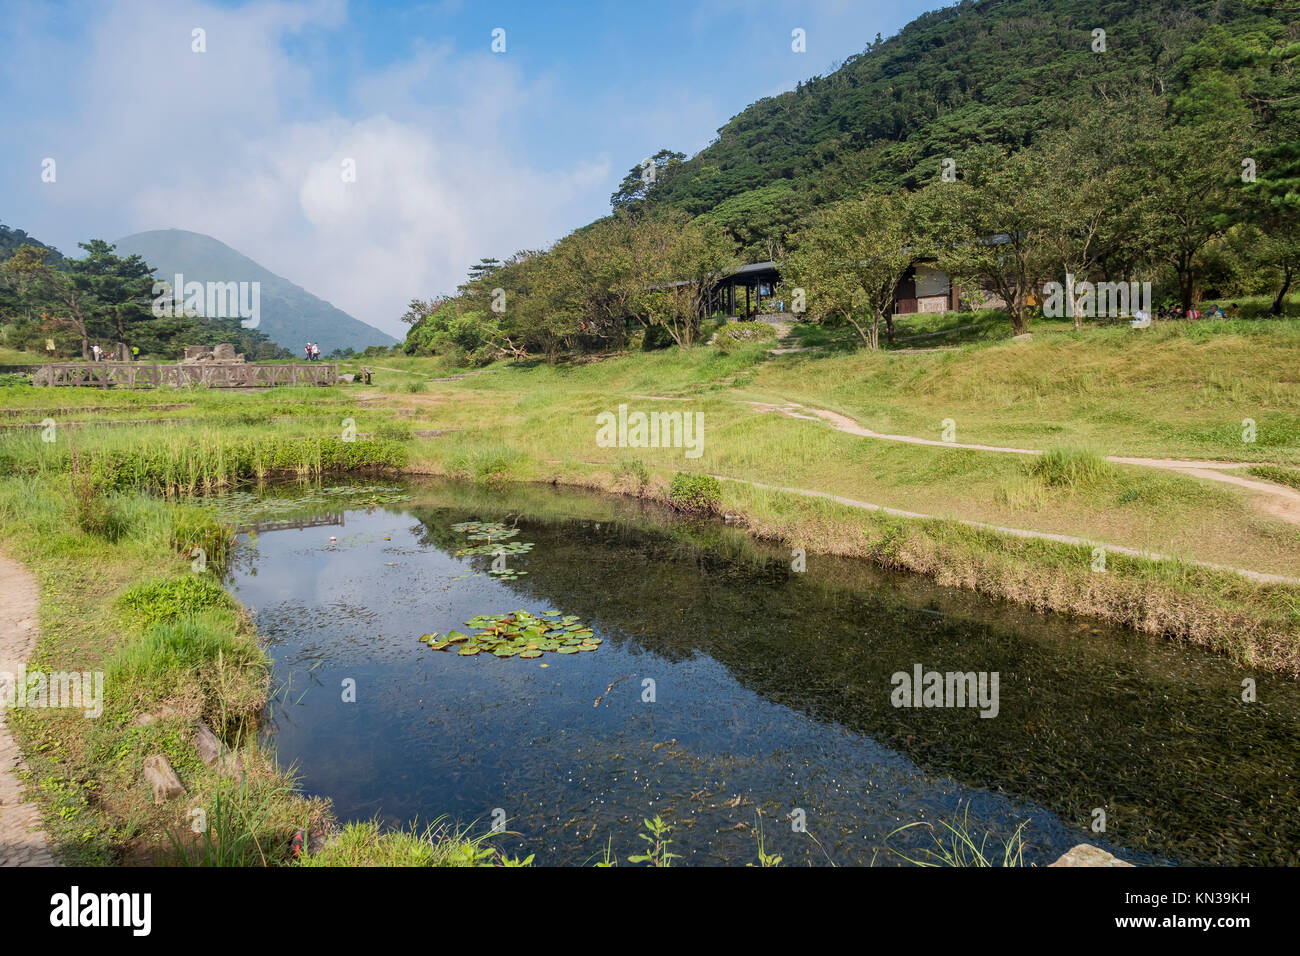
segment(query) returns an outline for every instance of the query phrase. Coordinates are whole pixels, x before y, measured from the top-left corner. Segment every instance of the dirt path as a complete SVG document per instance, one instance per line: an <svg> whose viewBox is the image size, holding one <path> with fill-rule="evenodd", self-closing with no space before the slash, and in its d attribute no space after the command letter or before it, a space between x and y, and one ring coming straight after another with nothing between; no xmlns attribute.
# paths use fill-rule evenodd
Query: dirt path
<svg viewBox="0 0 1300 956"><path fill-rule="evenodd" d="M1038 539L1092 548L1100 547L1108 552L1159 561L1175 561L1219 571L1230 572L1260 582L1300 585L1300 578L1254 571L1242 568L1188 559L1060 534L1001 526L980 522L901 510L820 491L772 485L746 479L738 479L720 475L714 475L718 480L744 484L763 489L829 500L846 506L908 518L946 520L970 527L1022 538Z"/></svg>
<svg viewBox="0 0 1300 956"><path fill-rule="evenodd" d="M7 727L8 708L0 708L0 866L52 866L56 864L44 832L40 828L39 814L35 805L23 801L23 787L15 771L23 767L22 756ZM18 563L0 555L0 673L15 673L21 663L25 662L35 644L37 633L37 606L38 592L35 578Z"/></svg>
<svg viewBox="0 0 1300 956"><path fill-rule="evenodd" d="M1205 461L1133 457L1107 456L1106 460L1114 463L1167 470L1193 477L1230 484L1252 492L1251 499L1258 509L1269 516L1300 526L1300 491L1286 486L1234 474L1230 471L1256 463ZM1040 455L1042 450L943 441L909 436L884 434L867 429L849 417L827 410L809 408L790 402L779 405L748 400L747 404L765 411L783 414L789 417L815 421L823 419L839 431L862 437L915 444L1024 455Z"/></svg>

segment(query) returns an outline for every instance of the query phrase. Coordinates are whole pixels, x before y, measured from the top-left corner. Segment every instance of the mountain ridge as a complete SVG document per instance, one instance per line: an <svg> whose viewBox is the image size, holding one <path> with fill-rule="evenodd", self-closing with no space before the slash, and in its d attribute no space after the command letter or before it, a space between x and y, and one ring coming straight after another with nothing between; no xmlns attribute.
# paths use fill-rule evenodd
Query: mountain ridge
<svg viewBox="0 0 1300 956"><path fill-rule="evenodd" d="M154 268L156 279L170 283L178 272L188 281L260 282L260 320L258 328L277 344L296 352L308 341L317 342L324 353L347 348L359 351L369 346L394 344L398 339L354 317L299 285L279 275L215 237L188 230L172 228L134 233L114 241L120 255L139 254Z"/></svg>

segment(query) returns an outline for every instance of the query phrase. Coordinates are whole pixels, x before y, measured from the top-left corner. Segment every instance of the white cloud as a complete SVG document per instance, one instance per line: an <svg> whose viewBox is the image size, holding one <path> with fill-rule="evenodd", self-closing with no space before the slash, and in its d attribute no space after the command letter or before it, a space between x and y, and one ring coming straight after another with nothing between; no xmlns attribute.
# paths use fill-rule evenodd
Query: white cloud
<svg viewBox="0 0 1300 956"><path fill-rule="evenodd" d="M364 321L400 335L399 317L410 297L451 291L478 257L544 245L591 216L592 194L611 175L607 157L576 160L557 173L531 164L525 132L552 91L545 75L525 83L506 61L489 53L459 54L445 43L419 46L408 60L354 80L346 113L326 91L327 84L285 53L283 42L344 25L345 8L327 0L251 4L232 11L184 1L164 7L133 0L116 5L90 25L82 56L73 59L75 92L45 154L60 157L57 204L79 238L105 223L109 238L135 231L173 227L208 233ZM191 29L206 29L207 53L191 52ZM356 162L356 182L343 182L340 166L346 157Z"/></svg>

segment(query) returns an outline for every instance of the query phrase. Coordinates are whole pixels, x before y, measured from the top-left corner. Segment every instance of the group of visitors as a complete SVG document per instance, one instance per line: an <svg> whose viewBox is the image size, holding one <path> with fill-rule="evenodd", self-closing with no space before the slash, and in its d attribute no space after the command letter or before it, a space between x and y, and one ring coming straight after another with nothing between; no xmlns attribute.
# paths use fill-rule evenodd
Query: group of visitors
<svg viewBox="0 0 1300 956"><path fill-rule="evenodd" d="M109 361L115 353L101 347L97 342L90 346L92 360L96 362ZM139 358L139 346L132 346L130 349L130 358L133 360ZM55 344L53 340L47 339L46 348L48 353L53 354L55 350ZM119 351L126 347L119 343Z"/></svg>
<svg viewBox="0 0 1300 956"><path fill-rule="evenodd" d="M1206 303L1199 309L1194 305L1185 311L1175 305L1169 304L1157 310L1157 317L1164 319L1176 319L1185 318L1191 321L1195 321L1205 318L1229 318L1234 319L1240 316L1239 304L1233 303L1226 311L1216 304L1212 303Z"/></svg>
<svg viewBox="0 0 1300 956"><path fill-rule="evenodd" d="M320 358L320 349L317 343L307 342L304 347L304 351L308 361L318 361Z"/></svg>

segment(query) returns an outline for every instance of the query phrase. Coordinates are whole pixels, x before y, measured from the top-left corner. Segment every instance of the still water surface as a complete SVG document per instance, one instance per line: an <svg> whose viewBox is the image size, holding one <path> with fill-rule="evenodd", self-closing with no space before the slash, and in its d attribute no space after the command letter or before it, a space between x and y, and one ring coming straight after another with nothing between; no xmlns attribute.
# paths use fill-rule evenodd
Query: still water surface
<svg viewBox="0 0 1300 956"><path fill-rule="evenodd" d="M792 572L790 552L754 543L737 530L681 521L639 502L537 487L500 493L443 482L363 492L316 489L297 504L283 488L265 492L267 504L239 495L230 504L261 529L243 537L231 584L269 641L280 691L267 730L282 763L297 765L306 792L331 798L340 818L424 823L442 815L485 829L504 814L510 833L496 838L503 849L558 865L642 852L642 819L657 814L670 823L682 863L756 862L760 820L767 849L789 864L896 864L932 845L927 829L904 824L960 820L995 846L1027 820L1025 861L1043 865L1080 841L1100 845L1135 863L1295 864L1300 861L1297 766L1300 761L1300 692L1293 680L1255 673L1204 653L1077 619L1036 614L855 561L809 556L805 573ZM461 628L470 617L520 609L580 616L605 641L596 651L530 660L431 652L419 636ZM894 673L924 670L998 673L998 715L984 719L977 708L894 707ZM491 556L454 556L469 541L450 526L468 520L505 522L533 549L506 559L520 575L504 582L489 573ZM1258 682L1258 702L1240 700L1245 676ZM355 681L356 702L343 701L347 680ZM1105 811L1105 833L1093 832L1098 809Z"/></svg>

